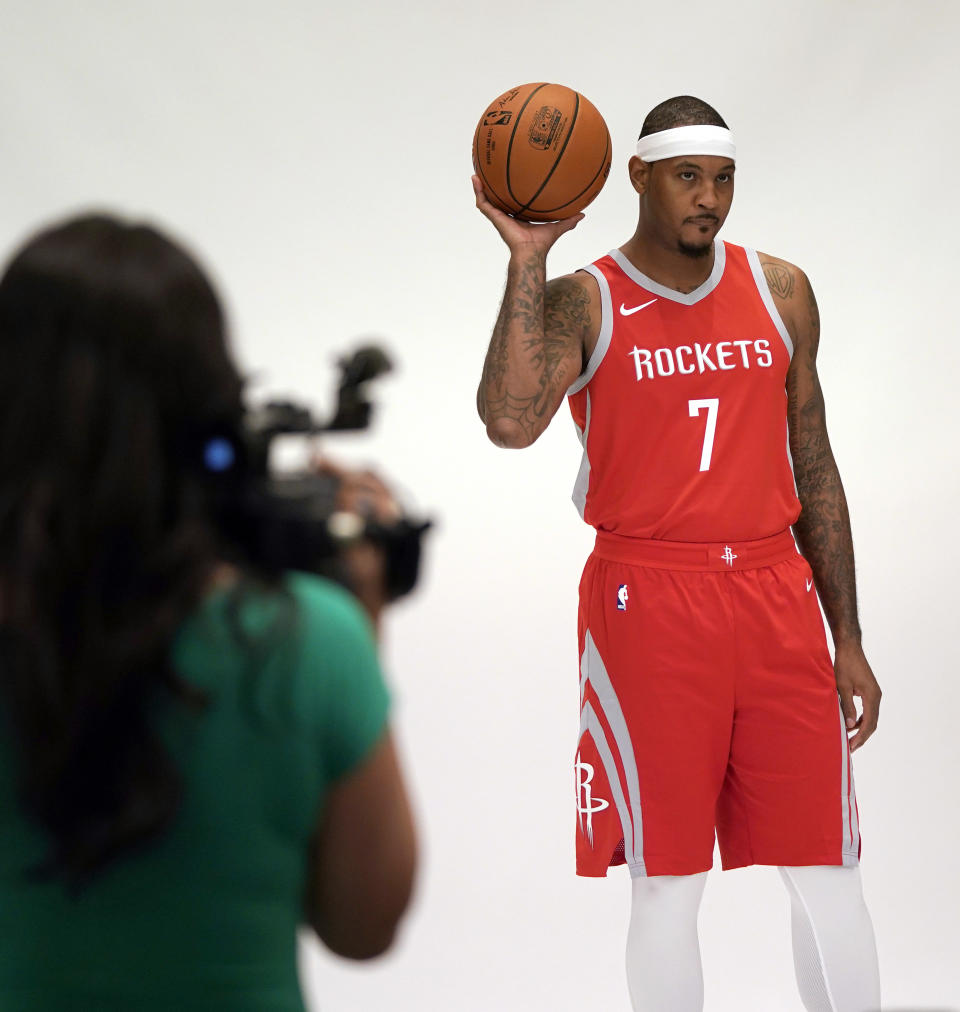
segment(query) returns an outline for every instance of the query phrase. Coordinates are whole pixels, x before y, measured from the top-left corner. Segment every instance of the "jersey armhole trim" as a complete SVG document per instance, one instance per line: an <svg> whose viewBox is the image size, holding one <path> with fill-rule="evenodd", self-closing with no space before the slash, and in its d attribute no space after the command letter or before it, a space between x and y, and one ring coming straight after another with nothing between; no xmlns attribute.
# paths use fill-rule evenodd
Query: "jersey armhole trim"
<svg viewBox="0 0 960 1012"><path fill-rule="evenodd" d="M794 345L789 333L777 308L762 268L757 251L749 248L744 248L745 253L759 293L770 318L781 337L792 361L794 352Z"/></svg>
<svg viewBox="0 0 960 1012"><path fill-rule="evenodd" d="M566 395L571 396L577 393L587 385L594 376L608 349L611 341L613 325L612 303L608 281L596 265L592 264L580 269L592 275L599 286L601 306L601 326L596 345L584 371L568 389Z"/></svg>

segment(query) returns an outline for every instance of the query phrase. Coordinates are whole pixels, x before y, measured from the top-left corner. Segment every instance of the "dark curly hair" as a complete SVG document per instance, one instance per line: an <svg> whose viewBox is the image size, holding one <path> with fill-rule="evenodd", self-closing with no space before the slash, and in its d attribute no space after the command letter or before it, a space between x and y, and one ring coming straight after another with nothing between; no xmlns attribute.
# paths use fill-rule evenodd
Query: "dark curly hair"
<svg viewBox="0 0 960 1012"><path fill-rule="evenodd" d="M51 851L36 873L79 888L106 865L161 835L179 808L181 776L151 726L150 712L160 694L196 700L170 669L168 653L175 631L205 595L214 567L225 554L210 516L203 476L183 452L194 434L214 425L239 425L244 383L229 353L222 310L209 281L187 252L150 227L95 214L66 221L35 236L14 257L0 281L0 692L8 739L14 744L22 811L49 832ZM280 574L260 573L258 579L277 582Z"/></svg>
<svg viewBox="0 0 960 1012"><path fill-rule="evenodd" d="M647 115L642 126L640 137L653 133L682 126L697 125L709 125L727 128L727 124L714 108L702 100L692 96L675 96L657 105Z"/></svg>

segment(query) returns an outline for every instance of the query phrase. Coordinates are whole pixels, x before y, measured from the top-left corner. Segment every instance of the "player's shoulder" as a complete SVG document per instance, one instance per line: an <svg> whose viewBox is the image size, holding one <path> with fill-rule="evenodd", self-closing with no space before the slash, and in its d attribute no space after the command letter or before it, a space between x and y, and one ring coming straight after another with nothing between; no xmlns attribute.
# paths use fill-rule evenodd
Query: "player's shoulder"
<svg viewBox="0 0 960 1012"><path fill-rule="evenodd" d="M809 283L806 275L800 267L784 259L765 252L757 251L757 256L768 284L773 294L782 298L791 298L798 289Z"/></svg>
<svg viewBox="0 0 960 1012"><path fill-rule="evenodd" d="M808 277L800 267L782 258L758 251L757 255L767 284L778 310L786 325L795 343L804 340L809 333L813 324L819 329L819 318L816 311L816 301Z"/></svg>
<svg viewBox="0 0 960 1012"><path fill-rule="evenodd" d="M547 281L547 293L569 291L578 288L590 293L597 290L597 281L588 271L580 269L571 273L560 275Z"/></svg>
<svg viewBox="0 0 960 1012"><path fill-rule="evenodd" d="M788 322L798 308L806 305L810 292L810 285L807 276L799 266L774 255L758 251L757 255L768 287L781 313Z"/></svg>
<svg viewBox="0 0 960 1012"><path fill-rule="evenodd" d="M553 339L561 339L566 345L570 352L579 356L581 367L585 365L593 351L601 328L602 310L600 289L595 279L588 272L578 271L574 273L559 276L547 282L544 306L544 317L546 332Z"/></svg>
<svg viewBox="0 0 960 1012"><path fill-rule="evenodd" d="M580 269L571 273L555 277L547 282L547 299L554 303L584 304L585 299L588 303L591 312L599 311L601 297L600 288L596 278L588 270Z"/></svg>
<svg viewBox="0 0 960 1012"><path fill-rule="evenodd" d="M588 331L594 331L599 318L601 301L599 287L595 278L588 272L579 270L573 273L558 276L548 281L546 287L546 308L550 318L554 320L562 319L580 324Z"/></svg>

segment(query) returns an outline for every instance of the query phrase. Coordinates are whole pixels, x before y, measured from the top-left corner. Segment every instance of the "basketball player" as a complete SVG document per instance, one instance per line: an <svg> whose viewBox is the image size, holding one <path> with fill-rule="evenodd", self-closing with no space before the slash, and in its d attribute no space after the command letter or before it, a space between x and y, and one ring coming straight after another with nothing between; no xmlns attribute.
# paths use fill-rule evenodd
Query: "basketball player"
<svg viewBox="0 0 960 1012"><path fill-rule="evenodd" d="M861 647L848 507L825 427L824 404L816 369L820 319L811 286L799 267L716 239L732 203L736 159L732 135L715 109L688 95L663 102L647 115L628 176L639 197L639 223L629 241L581 271L546 282L545 259L552 244L584 215L541 226L522 223L492 207L475 175L476 204L510 248L507 285L479 384L478 410L491 440L502 447L525 447L537 440L566 396L584 449L573 500L598 537L581 579L579 617L581 721L576 760L578 874L603 877L611 864L627 863L632 877L632 911L627 946L627 977L635 1011L698 1012L704 1003L696 917L717 834L724 869L759 864L778 866L791 898L795 966L802 999L809 1012L863 1012L879 1008L879 979L874 936L860 884L858 819L850 757L876 730L881 692ZM817 595L832 629L836 657L829 656Z"/></svg>

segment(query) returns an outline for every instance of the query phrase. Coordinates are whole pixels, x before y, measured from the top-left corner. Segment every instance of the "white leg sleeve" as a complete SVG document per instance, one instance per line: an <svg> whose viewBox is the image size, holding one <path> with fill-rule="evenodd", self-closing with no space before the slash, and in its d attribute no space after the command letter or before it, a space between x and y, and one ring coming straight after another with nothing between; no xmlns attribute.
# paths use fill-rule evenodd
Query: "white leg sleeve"
<svg viewBox="0 0 960 1012"><path fill-rule="evenodd" d="M880 1008L880 990L878 961L872 923L863 899L859 867L803 866L799 867L781 867L780 871L790 895L793 944L796 975L802 1001L808 1012L877 1012Z"/></svg>
<svg viewBox="0 0 960 1012"><path fill-rule="evenodd" d="M638 877L632 879L632 904L626 956L628 986L634 1012L703 1012L703 978L697 928L698 913L707 874L703 872L695 875Z"/></svg>

